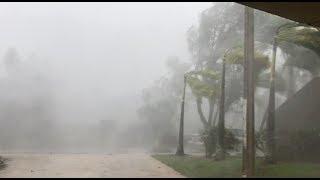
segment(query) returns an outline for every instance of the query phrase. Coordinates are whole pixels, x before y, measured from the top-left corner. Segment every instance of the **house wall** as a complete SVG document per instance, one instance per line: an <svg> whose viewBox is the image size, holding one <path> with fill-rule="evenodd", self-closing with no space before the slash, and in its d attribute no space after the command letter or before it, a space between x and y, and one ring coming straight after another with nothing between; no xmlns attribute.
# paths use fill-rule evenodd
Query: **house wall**
<svg viewBox="0 0 320 180"><path fill-rule="evenodd" d="M295 160L320 161L320 157L318 156L318 152L320 152L320 78L316 77L308 83L292 97L287 101L280 106L276 111L276 122L277 156L278 159L289 160Z"/></svg>

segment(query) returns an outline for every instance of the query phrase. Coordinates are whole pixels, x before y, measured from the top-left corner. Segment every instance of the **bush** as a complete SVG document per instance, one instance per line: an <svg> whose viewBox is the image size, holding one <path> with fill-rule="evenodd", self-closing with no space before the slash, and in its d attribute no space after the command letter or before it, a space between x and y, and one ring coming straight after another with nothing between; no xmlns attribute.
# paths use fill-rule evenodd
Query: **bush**
<svg viewBox="0 0 320 180"><path fill-rule="evenodd" d="M240 140L238 140L235 136L230 130L226 129L225 130L225 135L224 142L226 150L233 150L237 149L240 144Z"/></svg>
<svg viewBox="0 0 320 180"><path fill-rule="evenodd" d="M200 132L201 142L202 140L205 150L205 156L207 157L211 157L214 152L216 151L217 143L217 128L212 127L204 129Z"/></svg>
<svg viewBox="0 0 320 180"><path fill-rule="evenodd" d="M207 128L200 133L201 137L201 140L203 143L204 144L206 157L211 157L213 153L215 153L217 149L218 141L218 128L216 127L209 127L211 128ZM224 143L226 152L227 151L229 151L237 149L240 143L240 142L235 136L229 129L225 129Z"/></svg>
<svg viewBox="0 0 320 180"><path fill-rule="evenodd" d="M260 150L263 153L265 153L266 145L266 131L264 130L260 132L258 132L255 134L256 142L256 148Z"/></svg>

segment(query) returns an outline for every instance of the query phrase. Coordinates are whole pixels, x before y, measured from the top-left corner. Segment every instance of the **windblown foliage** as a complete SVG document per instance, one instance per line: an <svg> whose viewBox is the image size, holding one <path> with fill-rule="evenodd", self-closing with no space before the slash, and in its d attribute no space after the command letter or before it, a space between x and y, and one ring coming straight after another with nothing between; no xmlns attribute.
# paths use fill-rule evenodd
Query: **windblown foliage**
<svg viewBox="0 0 320 180"><path fill-rule="evenodd" d="M209 69L204 69L206 70L192 71L191 71L187 73L186 72L187 82L191 89L193 94L197 97L204 97L209 98L213 96L217 96L219 93L219 86L218 82L219 78L219 74L218 73L214 71ZM216 82L212 84L210 84L204 81L205 77Z"/></svg>
<svg viewBox="0 0 320 180"><path fill-rule="evenodd" d="M290 27L285 27L281 28L279 32L277 37L276 37L278 42L284 41L292 43L298 46L301 46L309 49L313 51L318 55L320 56L320 33L318 29L306 26L296 26L298 27L288 26Z"/></svg>
<svg viewBox="0 0 320 180"><path fill-rule="evenodd" d="M284 65L294 66L299 68L304 69L314 74L315 74L319 71L320 63L319 59L320 55L320 33L319 29L305 25L296 23L288 23L283 25L279 28L279 32L276 38L277 38L278 43L281 48L286 54L290 54L286 60ZM297 49L293 47L286 47L285 44L288 46L288 44L292 44L301 47L305 48L306 50L297 52ZM316 57L308 51L306 51L307 49L315 53L319 57Z"/></svg>
<svg viewBox="0 0 320 180"><path fill-rule="evenodd" d="M259 51L255 51L254 56L254 70L255 80L258 81L259 74L263 72L264 70L268 69L270 65L268 56ZM226 63L230 64L243 65L244 59L244 50L242 46L239 46L232 49L226 53L224 58L225 58Z"/></svg>

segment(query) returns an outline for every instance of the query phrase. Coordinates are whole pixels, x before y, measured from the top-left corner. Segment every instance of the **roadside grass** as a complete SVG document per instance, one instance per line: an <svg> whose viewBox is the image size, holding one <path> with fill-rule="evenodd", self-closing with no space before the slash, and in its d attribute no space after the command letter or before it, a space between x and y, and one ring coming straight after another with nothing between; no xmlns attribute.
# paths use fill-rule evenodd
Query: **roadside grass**
<svg viewBox="0 0 320 180"><path fill-rule="evenodd" d="M241 157L229 157L223 161L216 161L202 157L187 155L183 156L167 155L153 155L152 157L158 160L172 168L186 177L195 178L234 177L241 177L242 160ZM288 163L280 162L276 164L272 165L264 165L259 157L256 161L256 177L320 177L320 164L310 163Z"/></svg>
<svg viewBox="0 0 320 180"><path fill-rule="evenodd" d="M241 158L228 159L220 162L207 159L200 157L193 156L187 155L183 156L167 155L153 155L154 158L158 160L172 168L183 175L187 177L192 177L194 178L199 177L203 178L214 177L241 177Z"/></svg>
<svg viewBox="0 0 320 180"><path fill-rule="evenodd" d="M278 163L273 165L269 165L259 166L257 169L257 175L261 177L285 177L289 178L298 177L310 177L308 178L320 177L320 163L316 163L298 162L280 162Z"/></svg>

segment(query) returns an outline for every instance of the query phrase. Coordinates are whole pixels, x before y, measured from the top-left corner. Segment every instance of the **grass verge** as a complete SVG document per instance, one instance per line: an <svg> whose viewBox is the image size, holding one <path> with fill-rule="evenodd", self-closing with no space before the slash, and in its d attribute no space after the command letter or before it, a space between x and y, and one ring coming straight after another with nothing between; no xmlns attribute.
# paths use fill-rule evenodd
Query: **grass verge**
<svg viewBox="0 0 320 180"><path fill-rule="evenodd" d="M158 160L172 168L183 175L187 177L195 178L234 177L241 177L241 172L242 162L241 157L229 157L225 160L221 161L215 161L211 159L205 159L204 157L200 157L188 155L184 156L166 155L153 155L152 157ZM280 162L276 164L272 165L264 165L261 159L256 159L256 176L259 177L320 177L320 164L310 163L284 163Z"/></svg>

